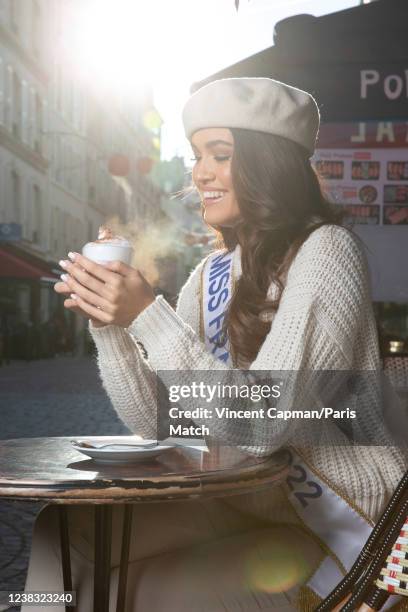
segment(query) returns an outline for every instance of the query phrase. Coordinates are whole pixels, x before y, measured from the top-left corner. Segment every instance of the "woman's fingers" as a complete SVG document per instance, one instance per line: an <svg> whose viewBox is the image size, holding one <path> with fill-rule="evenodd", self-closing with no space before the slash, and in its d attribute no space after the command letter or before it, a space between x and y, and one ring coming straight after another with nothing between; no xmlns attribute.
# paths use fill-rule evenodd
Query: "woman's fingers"
<svg viewBox="0 0 408 612"><path fill-rule="evenodd" d="M95 327L100 327L106 324L99 321L95 321L97 320L92 317L91 317L84 311L79 307L76 300L72 298L69 298L64 301L64 306L69 309L69 310L78 314L88 319L90 319Z"/></svg>
<svg viewBox="0 0 408 612"><path fill-rule="evenodd" d="M99 280L90 274L78 265L72 263L68 261L59 261L60 265L70 274L71 278L75 279L82 285L86 287L93 292L98 295L105 297L109 297L109 289L107 284ZM65 278L62 276L63 280L67 282Z"/></svg>
<svg viewBox="0 0 408 612"><path fill-rule="evenodd" d="M62 294L66 293L68 294L72 292L72 291L68 285L64 282L56 282L54 286L54 290L58 293L62 293Z"/></svg>
<svg viewBox="0 0 408 612"><path fill-rule="evenodd" d="M90 304L83 300L82 298L75 294L71 294L71 299L74 304L90 318L95 319L99 322L110 324L113 320L113 315L103 311L97 307ZM64 301L68 303L68 300Z"/></svg>
<svg viewBox="0 0 408 612"><path fill-rule="evenodd" d="M65 283L68 287L70 289L70 293L74 293L90 304L92 304L107 312L112 312L114 308L113 304L103 297L94 292L90 290L79 282L71 276L65 275L67 279L64 279Z"/></svg>
<svg viewBox="0 0 408 612"><path fill-rule="evenodd" d="M81 310L81 309L78 305L76 300L71 298L67 298L64 302L64 307L70 309L70 310L86 317L88 317L87 313Z"/></svg>
<svg viewBox="0 0 408 612"><path fill-rule="evenodd" d="M115 279L115 277L112 272L126 277L133 269L133 268L119 261L106 262L104 265L98 264L78 253L70 253L69 255L72 261L77 264L82 268L83 268L90 274L103 281L108 284L111 281Z"/></svg>
<svg viewBox="0 0 408 612"><path fill-rule="evenodd" d="M115 260L115 261L106 262L105 266L110 270L124 277L125 277L134 272L135 270L134 268L120 261Z"/></svg>

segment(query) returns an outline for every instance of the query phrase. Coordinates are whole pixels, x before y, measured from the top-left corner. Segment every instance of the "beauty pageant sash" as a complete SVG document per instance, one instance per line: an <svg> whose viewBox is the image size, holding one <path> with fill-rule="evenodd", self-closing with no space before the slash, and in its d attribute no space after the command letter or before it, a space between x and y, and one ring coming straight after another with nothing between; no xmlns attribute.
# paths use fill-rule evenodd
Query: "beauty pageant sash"
<svg viewBox="0 0 408 612"><path fill-rule="evenodd" d="M204 338L207 349L216 357L225 363L229 362L230 356L230 352L227 338L221 347L216 344L220 342L223 323L231 296L232 290L232 265L233 253L229 252L218 254L214 254L207 259L204 270L203 289L203 302L202 306L203 310Z"/></svg>
<svg viewBox="0 0 408 612"><path fill-rule="evenodd" d="M364 516L330 486L326 480L307 464L295 450L291 448L291 467L287 480L288 498L302 522L317 538L329 553L307 584L321 599L326 597L350 569L370 534L373 526ZM228 339L218 348L215 343L220 339L222 326L232 292L232 253L225 252L211 255L206 261L203 272L202 284L203 334L206 347L215 357L232 366ZM387 610L396 603L396 597L391 597L381 609Z"/></svg>

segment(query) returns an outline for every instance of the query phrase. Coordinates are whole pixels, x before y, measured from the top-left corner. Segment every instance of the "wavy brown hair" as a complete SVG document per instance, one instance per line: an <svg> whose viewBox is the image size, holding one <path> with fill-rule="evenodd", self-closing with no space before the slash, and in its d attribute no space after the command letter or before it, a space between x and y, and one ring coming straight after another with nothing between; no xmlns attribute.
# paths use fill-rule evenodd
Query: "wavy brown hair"
<svg viewBox="0 0 408 612"><path fill-rule="evenodd" d="M233 228L217 228L217 247L224 247L231 251L239 243L241 247L242 275L237 282L230 303L220 344L228 333L233 364L253 362L272 324L260 317L261 313L272 313L277 311L283 290L287 271L301 245L314 230L325 224L341 225L342 214L325 198L317 175L311 164L306 149L294 142L279 136L255 131L233 128L232 132L234 139L234 150L231 163L232 180L241 215L240 220ZM274 281L279 289L276 299L267 299L268 288Z"/></svg>

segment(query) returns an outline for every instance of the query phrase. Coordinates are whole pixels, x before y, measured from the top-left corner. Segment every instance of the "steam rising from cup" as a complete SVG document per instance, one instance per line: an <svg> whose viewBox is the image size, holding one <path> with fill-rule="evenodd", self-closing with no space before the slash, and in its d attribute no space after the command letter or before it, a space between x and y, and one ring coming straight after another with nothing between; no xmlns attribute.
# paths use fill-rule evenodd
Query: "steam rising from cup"
<svg viewBox="0 0 408 612"><path fill-rule="evenodd" d="M82 251L83 255L95 261L101 262L119 259L140 270L151 285L155 286L162 281L160 272L161 262L167 261L180 251L182 243L180 239L180 228L169 218L149 223L140 223L133 221L124 224L119 221L117 217L110 217L99 230L98 239L85 245ZM126 252L117 250L112 247L126 246ZM123 259L115 255L122 255L128 259Z"/></svg>

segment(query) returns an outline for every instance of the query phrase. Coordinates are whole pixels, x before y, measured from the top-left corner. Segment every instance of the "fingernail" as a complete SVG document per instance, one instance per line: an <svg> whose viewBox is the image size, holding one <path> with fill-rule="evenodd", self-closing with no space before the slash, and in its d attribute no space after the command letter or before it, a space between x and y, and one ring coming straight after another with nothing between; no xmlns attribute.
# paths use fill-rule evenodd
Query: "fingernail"
<svg viewBox="0 0 408 612"><path fill-rule="evenodd" d="M70 296L72 299L77 300L78 298L79 297L75 294L73 292Z"/></svg>
<svg viewBox="0 0 408 612"><path fill-rule="evenodd" d="M67 263L69 263L64 260L60 260L59 263L60 266L65 269L66 267L67 269Z"/></svg>
<svg viewBox="0 0 408 612"><path fill-rule="evenodd" d="M68 256L72 261L75 261L76 253L72 252L70 252L69 251Z"/></svg>
<svg viewBox="0 0 408 612"><path fill-rule="evenodd" d="M65 283L68 279L68 275L66 274L61 274L60 277Z"/></svg>

